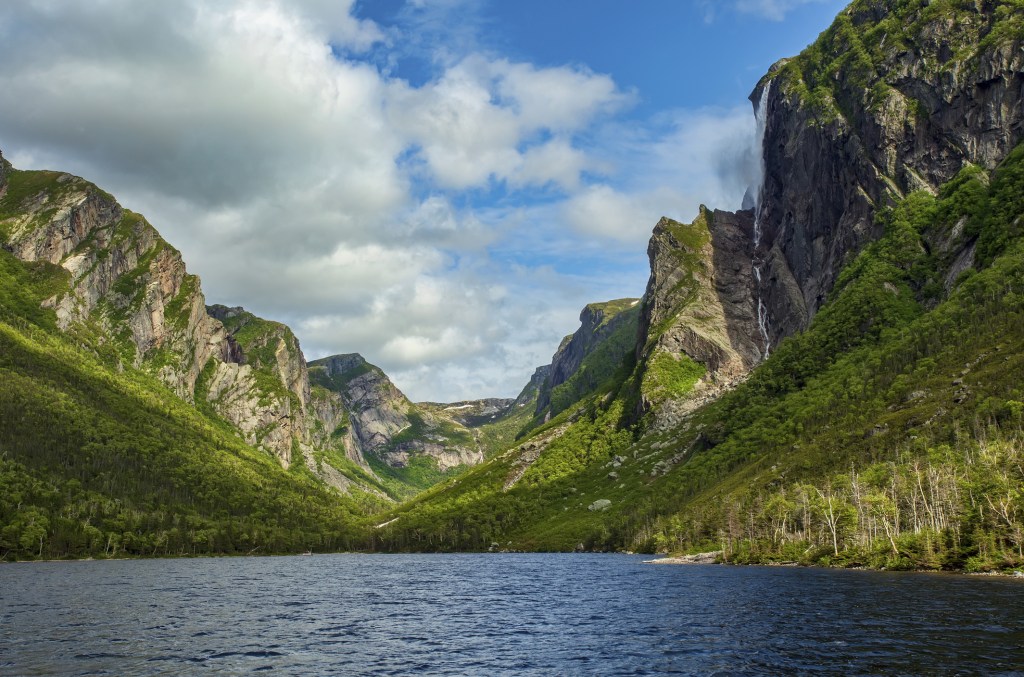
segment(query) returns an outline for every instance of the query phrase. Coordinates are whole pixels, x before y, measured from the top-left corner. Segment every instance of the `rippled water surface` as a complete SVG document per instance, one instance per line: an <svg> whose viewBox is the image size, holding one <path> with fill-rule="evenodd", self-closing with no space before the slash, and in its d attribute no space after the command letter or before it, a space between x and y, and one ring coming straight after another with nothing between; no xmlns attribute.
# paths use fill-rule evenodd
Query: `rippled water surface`
<svg viewBox="0 0 1024 677"><path fill-rule="evenodd" d="M887 674L1024 673L1024 583L1017 580L811 569L702 566L652 566L631 555L318 555L301 557L41 563L0 566L0 674L247 674L263 670L286 674L712 674Z"/></svg>

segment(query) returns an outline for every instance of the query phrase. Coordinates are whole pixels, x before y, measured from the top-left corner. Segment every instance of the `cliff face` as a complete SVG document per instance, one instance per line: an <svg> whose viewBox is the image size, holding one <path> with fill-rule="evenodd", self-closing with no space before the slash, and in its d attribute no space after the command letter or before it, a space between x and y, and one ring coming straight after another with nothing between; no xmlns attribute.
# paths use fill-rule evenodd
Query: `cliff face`
<svg viewBox="0 0 1024 677"><path fill-rule="evenodd" d="M651 270L640 317L640 340L637 346L637 358L642 370L640 414L664 402L684 399L694 403L734 382L763 358L764 346L758 331L752 258L753 250L753 213L749 211L734 213L702 209L692 224L683 224L664 218L656 225L648 248Z"/></svg>
<svg viewBox="0 0 1024 677"><path fill-rule="evenodd" d="M261 319L239 307L231 308L220 305L206 307L208 315L222 325L228 333L231 348L238 359L213 361L210 365L208 376L201 385L203 392L196 394L205 398L221 416L237 427L248 443L268 449L286 466L292 462L294 449L300 449L308 465L314 445L313 432L315 420L310 406L311 396L306 363L297 339L286 325Z"/></svg>
<svg viewBox="0 0 1024 677"><path fill-rule="evenodd" d="M992 170L1024 136L1024 29L1010 4L996 0L962 4L945 0L858 0L844 10L819 40L798 57L777 62L751 94L763 139L763 180L754 209L733 214L705 210L689 227L664 219L655 229L648 249L652 271L645 298L637 358L648 367L659 353L698 362L707 372L684 398L703 402L709 382L730 383L741 377L783 338L805 329L833 288L840 272L864 246L882 236L876 213L919 189L933 193L967 165ZM953 237L934 242L935 254L955 262L944 283L948 290L954 277L973 264L974 241ZM640 411L648 410L657 398L644 391Z"/></svg>
<svg viewBox="0 0 1024 677"><path fill-rule="evenodd" d="M473 434L454 418L411 403L380 369L357 354L346 354L321 359L310 363L312 383L324 392L319 399L329 403L334 411L346 410L348 418L347 428L343 433L349 447L349 457L366 465L366 457L371 456L394 468L406 468L414 457L430 457L441 472L463 465L473 465L482 461L484 456Z"/></svg>
<svg viewBox="0 0 1024 677"><path fill-rule="evenodd" d="M181 397L190 400L201 369L211 356L230 352L224 327L207 315L198 277L188 274L179 254L140 216L122 209L112 197L78 177L56 172L17 172L4 163L5 183L1 245L23 261L45 261L68 270L68 287L44 302L56 311L57 325L63 330L84 332L100 343L112 344L124 362L152 371Z"/></svg>
<svg viewBox="0 0 1024 677"><path fill-rule="evenodd" d="M638 299L623 299L616 301L589 304L582 310L579 318L581 325L578 330L564 339L553 356L546 385L539 390L538 411L551 405L551 391L569 380L580 368L585 358L592 353L597 346L615 332L622 323L629 321L629 315L622 312L636 305Z"/></svg>
<svg viewBox="0 0 1024 677"><path fill-rule="evenodd" d="M588 304L580 313L580 329L563 339L544 373L544 378L537 389L536 415L548 418L566 409L602 384L621 367L625 358L633 353L636 343L640 299L625 298L611 301ZM529 384L520 399L530 390Z"/></svg>
<svg viewBox="0 0 1024 677"><path fill-rule="evenodd" d="M142 216L123 209L110 195L81 178L58 172L14 170L0 155L0 245L24 262L46 261L67 271L66 286L43 303L54 311L58 330L73 334L120 364L154 374L185 401L207 405L237 429L248 444L264 449L287 468L299 451L306 465L326 483L344 490L352 481L323 463L314 463L314 450L325 448L317 434L323 427L313 410L306 364L298 342L287 326L259 319L239 308L206 307L198 276L189 274L180 256Z"/></svg>
<svg viewBox="0 0 1024 677"><path fill-rule="evenodd" d="M829 294L844 263L880 234L874 215L895 199L917 190L934 191L970 163L991 171L1024 136L1024 37L1016 4L991 0L968 3L907 0L858 0L840 14L833 26L799 57L775 64L750 97L755 103L767 95L764 145L765 176L761 194L760 226L763 232L758 254L766 263L761 291L768 307L772 343L805 327Z"/></svg>
<svg viewBox="0 0 1024 677"><path fill-rule="evenodd" d="M513 402L511 406L512 409L518 409L526 407L535 406L545 382L550 376L551 368L551 364L537 367L529 381Z"/></svg>

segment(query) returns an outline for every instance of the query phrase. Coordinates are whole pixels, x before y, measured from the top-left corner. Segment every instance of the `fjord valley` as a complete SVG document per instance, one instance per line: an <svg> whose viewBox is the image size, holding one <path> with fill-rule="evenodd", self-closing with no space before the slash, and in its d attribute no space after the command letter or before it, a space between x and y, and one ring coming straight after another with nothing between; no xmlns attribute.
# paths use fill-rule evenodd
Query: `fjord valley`
<svg viewBox="0 0 1024 677"><path fill-rule="evenodd" d="M148 221L87 180L58 171L23 171L0 158L0 556L7 559L291 553L310 551L571 551L714 552L721 561L989 571L1024 566L1024 301L1024 5L1018 0L854 0L804 52L774 64L750 93L760 168L741 210L701 207L688 224L666 217L654 224L647 251L651 272L642 296L586 304L578 330L563 340L515 398L412 403L381 369L354 352L306 361L293 329L240 308L210 304L179 253Z"/></svg>
<svg viewBox="0 0 1024 677"><path fill-rule="evenodd" d="M894 568L1010 569L1021 562L1020 388L1021 354L1020 255L1024 32L1018 3L855 2L801 55L775 63L751 94L763 156L763 178L749 209L733 213L704 208L689 225L665 219L656 225L648 250L652 273L639 309L637 338L612 375L553 415L508 452L399 508L378 539L395 549L623 549L684 552L712 551L733 562L781 561Z"/></svg>

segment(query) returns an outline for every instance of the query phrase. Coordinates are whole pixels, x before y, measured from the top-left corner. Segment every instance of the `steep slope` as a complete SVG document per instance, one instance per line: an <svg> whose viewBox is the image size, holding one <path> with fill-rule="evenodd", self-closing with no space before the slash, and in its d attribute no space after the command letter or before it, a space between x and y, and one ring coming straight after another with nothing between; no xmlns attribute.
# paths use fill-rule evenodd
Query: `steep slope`
<svg viewBox="0 0 1024 677"><path fill-rule="evenodd" d="M66 283L43 303L55 311L57 326L63 331L82 334L110 344L124 364L145 369L160 378L183 399L190 400L200 371L210 357L232 353L222 327L207 316L198 278L187 274L178 251L169 246L143 217L121 208L111 196L81 178L58 172L25 172L15 170L0 156L4 177L0 193L0 244L21 261L54 263L67 271Z"/></svg>
<svg viewBox="0 0 1024 677"><path fill-rule="evenodd" d="M933 193L970 164L990 172L1024 137L1024 28L1019 0L982 0L978 2L898 0L858 0L841 12L832 26L800 56L774 65L752 94L752 101L766 97L763 150L766 170L762 192L760 257L767 263L761 291L768 305L772 343L805 327L828 296L840 272L866 244L882 235L874 214L918 189Z"/></svg>
<svg viewBox="0 0 1024 677"><path fill-rule="evenodd" d="M685 414L678 425L629 430L621 425L629 383L614 398L594 397L570 419L556 420L516 448L399 508L376 538L393 549L558 549L723 550L727 558L743 561L782 560L895 567L994 568L1020 566L1024 505L1016 497L1024 484L1021 375L1024 368L1024 146L991 175L969 169L933 197L917 192L884 216L884 236L856 258L839 279L834 296L818 313L807 331L785 341L748 379L712 402ZM973 230L981 240L1003 240L993 264L959 274L948 297L936 303L933 279L944 279L957 266L955 259L932 256L924 245L928 240L968 238ZM472 531L453 529L452 524L474 524Z"/></svg>
<svg viewBox="0 0 1024 677"><path fill-rule="evenodd" d="M1003 568L1024 564L1020 420L1022 327L1024 148L1009 152L1021 138L1023 9L1018 2L907 2L856 1L801 57L775 65L751 96L765 131L765 181L753 211L728 214L703 209L694 224L658 223L651 241L652 277L645 294L635 372L601 396L593 396L507 453L399 509L377 538L399 549L521 548L526 549L616 548L720 550L739 562L779 559L896 567ZM918 93L932 114L907 117L896 110L909 91Z"/></svg>
<svg viewBox="0 0 1024 677"><path fill-rule="evenodd" d="M148 370L126 364L112 369L122 355L113 345L92 343L88 334L60 332L56 312L42 303L67 287L73 278L66 269L45 261L23 262L4 249L0 253L0 390L0 559L102 556L142 556L215 553L263 553L348 548L363 542L357 516L380 502L367 495L339 496L307 473L283 470L274 458L243 443L232 428L201 413Z"/></svg>
<svg viewBox="0 0 1024 677"><path fill-rule="evenodd" d="M538 422L544 422L575 404L614 375L621 365L623 358L635 350L640 299L626 298L605 302L588 304L580 313L580 329L564 339L553 356L552 361L538 390L535 416Z"/></svg>
<svg viewBox="0 0 1024 677"><path fill-rule="evenodd" d="M422 406L411 403L380 369L356 353L325 358L310 363L310 373L317 401L332 404L335 411L345 411L344 418L336 418L335 434L344 436L349 458L367 467L371 467L382 477L392 479L391 490L402 496L426 488L454 470L478 463L484 459L483 450L471 430L450 414L444 415L442 406Z"/></svg>
<svg viewBox="0 0 1024 677"><path fill-rule="evenodd" d="M16 170L0 156L0 243L4 268L0 312L9 344L4 382L11 384L4 421L6 465L2 476L16 487L28 487L41 502L32 513L33 498L6 507L0 530L10 528L4 548L20 556L96 554L95 539L82 541L85 526L131 514L131 542L156 543L150 553L232 551L232 538L212 537L227 528L223 507L268 537L247 546L279 550L327 543L323 537L354 521L353 511L378 510L384 496L380 482L370 472L331 456L315 437L319 422L311 415L305 363L297 342L286 327L253 319L244 328L225 315L230 327L208 313L198 277L187 273L180 256L143 217L123 209L111 196L83 179L58 172ZM263 485L292 496L311 495L310 511L294 510L297 519L268 518L256 501ZM238 481L236 496L223 485L224 500L200 500L177 479L187 475L201 492L206 472L218 474L217 482ZM53 516L70 508L82 486L82 500L111 502L109 510L63 521ZM19 526L30 512L48 525L37 548L25 549ZM150 546L120 546L121 533L113 533L102 551L144 554ZM179 520L190 519L207 536L181 535ZM109 466L112 478L83 477L81 468L91 462L101 474ZM161 510L177 531L159 520L136 515ZM77 488L56 495L41 488L63 486L70 481ZM144 458L154 474L141 479L138 458ZM159 427L142 422L155 411L163 411ZM47 431L40 430L44 410L55 418ZM310 537L292 541L288 524ZM279 472L269 472L263 459L274 458ZM349 492L351 499L340 499L329 487ZM315 511L331 523L317 524L311 516ZM40 451L53 434L61 440ZM175 489L171 494L157 486L162 482Z"/></svg>
<svg viewBox="0 0 1024 677"><path fill-rule="evenodd" d="M308 369L296 336L285 325L260 318L242 309L206 304L198 277L188 274L180 256L142 217L122 209L113 197L82 179L58 172L21 172L1 159L4 177L0 207L0 233L4 248L25 263L46 262L67 271L66 279L55 275L51 294L41 304L55 311L55 328L92 346L116 369L135 368L157 377L185 401L236 429L245 442L274 456L285 469L299 463L330 487L398 496L423 488L456 469L482 461L485 451L503 443L509 434L470 429L509 429L501 416L482 412L509 404L495 401L478 406L483 417L468 425L446 407L411 405L380 370L353 355L320 362L320 382L311 387Z"/></svg>
<svg viewBox="0 0 1024 677"><path fill-rule="evenodd" d="M664 218L655 227L648 249L651 273L642 304L637 350L640 395L638 414L652 411L669 426L678 421L679 416L714 397L733 385L764 357L765 349L758 332L755 280L751 263L753 254L753 212L730 213L703 208L692 224L683 224Z"/></svg>

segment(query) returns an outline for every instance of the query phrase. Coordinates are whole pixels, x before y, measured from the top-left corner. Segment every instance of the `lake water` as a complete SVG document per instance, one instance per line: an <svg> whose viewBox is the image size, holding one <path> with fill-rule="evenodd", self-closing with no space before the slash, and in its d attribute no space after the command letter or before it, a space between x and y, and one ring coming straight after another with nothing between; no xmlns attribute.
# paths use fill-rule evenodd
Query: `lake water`
<svg viewBox="0 0 1024 677"><path fill-rule="evenodd" d="M247 674L264 670L284 674L536 674L955 674L1024 674L1024 582L1006 579L786 568L644 565L640 556L582 554L496 555L318 555L301 557L27 563L0 566L0 674Z"/></svg>

